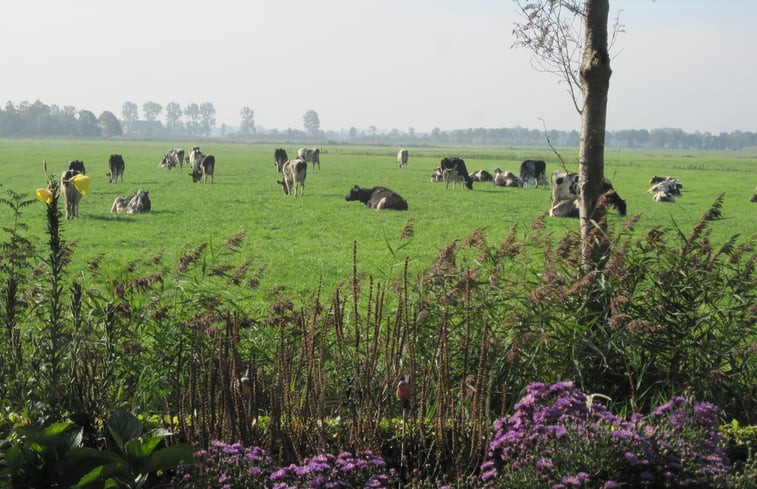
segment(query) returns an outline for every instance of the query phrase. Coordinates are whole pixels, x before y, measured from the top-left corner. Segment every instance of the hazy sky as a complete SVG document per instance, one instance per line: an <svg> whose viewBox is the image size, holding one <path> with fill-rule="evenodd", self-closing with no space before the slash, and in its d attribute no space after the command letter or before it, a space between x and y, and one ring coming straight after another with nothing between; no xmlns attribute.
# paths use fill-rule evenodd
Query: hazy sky
<svg viewBox="0 0 757 489"><path fill-rule="evenodd" d="M141 108L144 102L213 103L218 124L238 125L242 106L253 108L257 126L302 129L304 112L316 110L323 130L375 127L428 133L434 127L449 129L515 127L542 129L542 118L549 129L580 129L580 120L565 89L555 76L533 70L528 51L513 48L513 22L519 17L511 0L202 0L68 0L29 0L8 2L2 8L0 102L36 101L90 110L97 116L106 109L120 117L123 102L132 101ZM609 130L673 127L689 131L757 131L757 3L753 0L611 0L611 17L619 12L626 29L615 46L608 109Z"/></svg>

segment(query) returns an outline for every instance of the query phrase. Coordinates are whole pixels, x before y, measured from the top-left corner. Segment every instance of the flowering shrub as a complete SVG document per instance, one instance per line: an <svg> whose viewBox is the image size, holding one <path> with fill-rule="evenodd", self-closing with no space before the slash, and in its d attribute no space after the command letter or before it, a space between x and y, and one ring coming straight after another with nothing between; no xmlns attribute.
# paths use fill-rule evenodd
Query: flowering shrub
<svg viewBox="0 0 757 489"><path fill-rule="evenodd" d="M272 464L270 456L263 450L257 447L247 448L238 443L230 445L219 441L213 441L209 450L201 450L195 453L196 465L183 467L178 470L171 485L187 489L322 489L341 489L362 488L383 489L395 482L394 472L387 470L383 459L369 451L363 451L353 455L348 452L343 452L336 456L332 454L321 454L306 460L303 465L290 465L279 469Z"/></svg>
<svg viewBox="0 0 757 489"><path fill-rule="evenodd" d="M515 405L514 415L496 421L488 459L481 467L481 479L487 486L500 488L535 487L558 489L585 487L608 489L615 487L697 487L711 485L722 478L728 470L728 459L720 447L722 438L715 424L718 409L710 403L696 403L691 399L677 397L657 409L649 416L634 415L628 420L621 419L574 387L571 382L561 382L550 386L540 383L529 384L526 395Z"/></svg>
<svg viewBox="0 0 757 489"><path fill-rule="evenodd" d="M265 451L257 447L247 448L238 443L228 444L218 441L212 441L210 447L206 450L200 450L194 454L196 464L192 466L183 466L178 469L171 485L189 489L254 489L271 487L267 477L276 470L270 457Z"/></svg>

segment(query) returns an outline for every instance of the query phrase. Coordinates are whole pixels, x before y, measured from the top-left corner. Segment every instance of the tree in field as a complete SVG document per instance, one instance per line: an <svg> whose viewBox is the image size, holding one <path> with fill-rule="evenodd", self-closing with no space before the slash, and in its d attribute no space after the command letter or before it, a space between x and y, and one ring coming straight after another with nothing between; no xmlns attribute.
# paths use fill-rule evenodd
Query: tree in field
<svg viewBox="0 0 757 489"><path fill-rule="evenodd" d="M215 109L212 103L206 102L201 104L199 108L200 112L200 123L201 131L206 137L210 136L211 131L215 125L216 121L215 117L216 113Z"/></svg>
<svg viewBox="0 0 757 489"><path fill-rule="evenodd" d="M604 157L607 101L611 74L608 35L609 0L543 0L529 1L515 0L523 16L523 21L514 25L515 45L531 49L536 57L537 67L561 77L567 84L575 106L581 117L581 136L579 150L579 171L578 196L584 265L585 270L589 270L599 263L606 250L592 238L592 231L597 230L597 223L601 222L603 210L596 207L604 177ZM621 30L616 22L612 37Z"/></svg>
<svg viewBox="0 0 757 489"><path fill-rule="evenodd" d="M78 136L89 137L100 137L102 134L96 116L91 111L85 110L80 110L77 115L76 133Z"/></svg>
<svg viewBox="0 0 757 489"><path fill-rule="evenodd" d="M147 121L156 121L163 109L163 107L159 104L153 101L149 101L144 103L142 107L144 116Z"/></svg>
<svg viewBox="0 0 757 489"><path fill-rule="evenodd" d="M97 121L103 137L108 137L120 136L122 133L122 128L120 123L114 114L109 111L102 112Z"/></svg>
<svg viewBox="0 0 757 489"><path fill-rule="evenodd" d="M305 129L310 135L315 136L317 135L320 129L320 122L319 117L316 111L312 110L308 110L303 117L303 125Z"/></svg>
<svg viewBox="0 0 757 489"><path fill-rule="evenodd" d="M198 135L200 132L200 119L200 107L195 103L190 103L184 108L185 126L188 134L192 136Z"/></svg>
<svg viewBox="0 0 757 489"><path fill-rule="evenodd" d="M241 119L240 126L240 134L243 136L249 136L256 133L254 118L254 111L250 107L246 106L241 109L240 115Z"/></svg>
<svg viewBox="0 0 757 489"><path fill-rule="evenodd" d="M171 102L166 105L166 110L165 114L166 120L166 127L170 133L170 134L174 135L180 132L181 126L181 118L183 113L179 103Z"/></svg>
<svg viewBox="0 0 757 489"><path fill-rule="evenodd" d="M131 128L132 124L138 119L138 107L134 102L127 101L122 105L121 112L122 119L123 123L126 127L127 132Z"/></svg>

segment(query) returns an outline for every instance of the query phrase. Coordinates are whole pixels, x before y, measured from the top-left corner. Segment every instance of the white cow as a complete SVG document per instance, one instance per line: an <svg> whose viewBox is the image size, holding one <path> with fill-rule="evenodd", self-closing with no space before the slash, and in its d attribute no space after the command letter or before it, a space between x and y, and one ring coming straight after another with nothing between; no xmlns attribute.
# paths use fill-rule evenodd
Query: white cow
<svg viewBox="0 0 757 489"><path fill-rule="evenodd" d="M408 160L408 150L404 149L400 149L397 155L397 163L400 168L406 168Z"/></svg>
<svg viewBox="0 0 757 489"><path fill-rule="evenodd" d="M296 196L298 187L300 190L300 195L304 195L305 182L307 171L307 162L299 158L297 159L288 161L282 165L282 169L283 181L277 181L282 187L285 194Z"/></svg>
<svg viewBox="0 0 757 489"><path fill-rule="evenodd" d="M297 158L306 162L312 162L315 169L316 164L320 170L320 159L319 161L320 150L317 148L299 148L297 154Z"/></svg>

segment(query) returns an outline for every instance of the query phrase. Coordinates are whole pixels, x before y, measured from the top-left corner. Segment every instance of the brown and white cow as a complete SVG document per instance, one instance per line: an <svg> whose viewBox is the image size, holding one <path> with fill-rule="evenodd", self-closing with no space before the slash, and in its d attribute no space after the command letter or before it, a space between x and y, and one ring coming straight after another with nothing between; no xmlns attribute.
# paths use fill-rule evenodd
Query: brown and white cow
<svg viewBox="0 0 757 489"><path fill-rule="evenodd" d="M306 162L312 162L314 169L317 164L319 170L320 168L320 158L319 160L320 150L317 148L299 148L297 154L297 158L302 160Z"/></svg>
<svg viewBox="0 0 757 489"><path fill-rule="evenodd" d="M503 171L499 168L495 169L495 174L493 182L494 186L511 187L520 187L520 180L515 174L510 171Z"/></svg>
<svg viewBox="0 0 757 489"><path fill-rule="evenodd" d="M379 210L387 209L394 210L407 210L408 206L407 201L397 193L389 189L380 186L369 188L362 188L356 185L351 188L349 193L345 197L345 201L360 201L367 207Z"/></svg>
<svg viewBox="0 0 757 489"><path fill-rule="evenodd" d="M171 169L178 166L180 170L184 168L183 167L185 152L183 149L172 148L165 154L158 166L161 168Z"/></svg>
<svg viewBox="0 0 757 489"><path fill-rule="evenodd" d="M397 155L397 163L400 169L401 168L406 168L408 160L408 150L403 148L401 149L400 149Z"/></svg>
<svg viewBox="0 0 757 489"><path fill-rule="evenodd" d="M117 197L114 201L110 211L112 213L126 213L130 214L137 213L147 213L151 211L151 202L149 198L149 192L141 189L136 192L136 194L122 197Z"/></svg>
<svg viewBox="0 0 757 489"><path fill-rule="evenodd" d="M467 168L463 159L458 157L445 157L440 161L440 166L445 184L445 188L448 188L450 181L453 183L453 190L455 187L457 182L464 182L465 186L471 191L473 187L473 181L469 175Z"/></svg>
<svg viewBox="0 0 757 489"><path fill-rule="evenodd" d="M495 177L489 172L483 169L481 169L469 174L470 178L475 182L493 182Z"/></svg>
<svg viewBox="0 0 757 489"><path fill-rule="evenodd" d="M299 187L300 195L304 196L305 181L307 174L307 162L298 158L284 163L280 169L284 180L277 181L282 187L285 194L296 196Z"/></svg>
<svg viewBox="0 0 757 489"><path fill-rule="evenodd" d="M125 163L121 154L112 154L109 158L109 183L117 183L119 176L123 183L123 174L125 167Z"/></svg>

